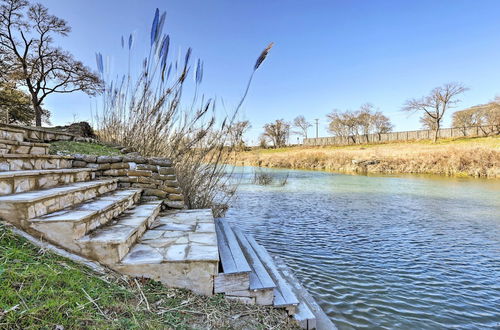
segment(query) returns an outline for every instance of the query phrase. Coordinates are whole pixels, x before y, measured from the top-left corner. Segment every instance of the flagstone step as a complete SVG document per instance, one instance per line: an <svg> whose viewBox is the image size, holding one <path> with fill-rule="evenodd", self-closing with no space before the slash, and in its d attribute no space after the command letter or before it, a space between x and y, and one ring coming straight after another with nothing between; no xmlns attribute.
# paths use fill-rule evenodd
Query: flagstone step
<svg viewBox="0 0 500 330"><path fill-rule="evenodd" d="M296 295L290 286L278 270L272 258L264 247L258 244L251 235L247 235L246 238L254 250L276 285L274 292L274 301L273 305L276 307L283 307L287 308L288 312L293 315L296 310L296 306L300 303Z"/></svg>
<svg viewBox="0 0 500 330"><path fill-rule="evenodd" d="M95 169L85 168L80 168L78 169L61 169L39 170L32 170L10 171L0 172L0 195L5 195L55 187L55 186L77 182L89 181L95 178Z"/></svg>
<svg viewBox="0 0 500 330"><path fill-rule="evenodd" d="M36 170L49 169L53 169L72 168L72 157L55 155L38 155L8 154L0 155L0 171Z"/></svg>
<svg viewBox="0 0 500 330"><path fill-rule="evenodd" d="M22 142L24 139L24 131L19 129L8 127L2 126L4 127L0 127L0 139L2 140L6 140Z"/></svg>
<svg viewBox="0 0 500 330"><path fill-rule="evenodd" d="M108 180L101 180L85 182L80 182L54 188L46 189L3 196L0 197L0 217L12 223L21 225L23 228L27 227L27 220L42 216L83 202L114 190L117 188L117 179L110 179Z"/></svg>
<svg viewBox="0 0 500 330"><path fill-rule="evenodd" d="M0 139L0 154L30 154L35 155L48 154L50 144L42 143L24 142L20 141L6 140Z"/></svg>
<svg viewBox="0 0 500 330"><path fill-rule="evenodd" d="M213 295L213 278L218 272L219 256L213 216L210 210L177 210L165 212L161 214L121 261L111 267L120 272L131 276L144 277L155 279L170 287L187 288L199 294L208 295Z"/></svg>
<svg viewBox="0 0 500 330"><path fill-rule="evenodd" d="M41 234L46 239L58 245L81 254L80 246L76 241L88 233L97 228L104 225L116 217L139 201L142 189L129 189L127 190L116 190L72 207L40 217L36 218L30 220L30 227L36 232Z"/></svg>
<svg viewBox="0 0 500 330"><path fill-rule="evenodd" d="M77 241L81 248L81 253L105 264L113 264L118 262L127 254L131 247L143 234L156 218L160 211L162 205L162 201L151 201L139 205L131 209L126 211L111 223L95 230Z"/></svg>

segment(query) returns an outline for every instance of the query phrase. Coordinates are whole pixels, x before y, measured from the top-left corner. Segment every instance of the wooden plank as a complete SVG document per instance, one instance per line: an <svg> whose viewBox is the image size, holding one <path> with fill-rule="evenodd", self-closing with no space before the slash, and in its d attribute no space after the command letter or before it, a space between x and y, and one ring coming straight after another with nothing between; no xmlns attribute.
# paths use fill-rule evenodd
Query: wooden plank
<svg viewBox="0 0 500 330"><path fill-rule="evenodd" d="M297 306L297 310L294 316L295 319L303 329L315 329L316 327L316 318L314 314L309 307L305 301L303 301Z"/></svg>
<svg viewBox="0 0 500 330"><path fill-rule="evenodd" d="M276 285L267 271L246 237L241 230L235 228L234 232L239 241L242 248L243 252L247 258L253 271L252 272L250 278L250 289L256 290L274 288L276 287Z"/></svg>
<svg viewBox="0 0 500 330"><path fill-rule="evenodd" d="M219 223L220 219L215 219L215 227L217 236L219 253L224 273L236 273L237 269L228 244L225 236L222 231L221 227Z"/></svg>
<svg viewBox="0 0 500 330"><path fill-rule="evenodd" d="M230 248L231 253L236 267L236 271L241 273L244 272L251 272L251 269L243 253L234 233L230 225L225 221L219 219L219 223L223 233L225 234L226 240Z"/></svg>
<svg viewBox="0 0 500 330"><path fill-rule="evenodd" d="M214 293L221 293L237 291L244 290L249 290L249 280L248 273L244 273L228 274L223 273L214 277Z"/></svg>
<svg viewBox="0 0 500 330"><path fill-rule="evenodd" d="M259 245L251 235L247 235L247 239L263 264L278 287L275 290L275 294L277 290L282 294L283 301L278 294L275 298L274 305L278 307L295 305L299 305L299 301L292 289L280 273L274 263L273 259L269 254L263 247Z"/></svg>
<svg viewBox="0 0 500 330"><path fill-rule="evenodd" d="M256 304L261 305L273 305L274 301L274 289L262 289L264 290L260 290L254 291L254 295L256 299Z"/></svg>

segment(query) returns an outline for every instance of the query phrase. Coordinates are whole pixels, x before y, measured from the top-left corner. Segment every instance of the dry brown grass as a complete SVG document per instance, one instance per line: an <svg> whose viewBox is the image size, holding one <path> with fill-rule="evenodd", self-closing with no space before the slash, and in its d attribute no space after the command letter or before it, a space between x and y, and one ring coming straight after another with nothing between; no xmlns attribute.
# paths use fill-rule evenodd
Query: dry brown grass
<svg viewBox="0 0 500 330"><path fill-rule="evenodd" d="M415 173L438 174L454 176L466 176L496 178L500 178L500 137L496 137L441 140L434 144L428 141L421 141L398 143L336 147L329 146L323 147L294 147L268 150L260 149L244 152L238 154L238 164L251 165L267 167L322 170L352 173Z"/></svg>

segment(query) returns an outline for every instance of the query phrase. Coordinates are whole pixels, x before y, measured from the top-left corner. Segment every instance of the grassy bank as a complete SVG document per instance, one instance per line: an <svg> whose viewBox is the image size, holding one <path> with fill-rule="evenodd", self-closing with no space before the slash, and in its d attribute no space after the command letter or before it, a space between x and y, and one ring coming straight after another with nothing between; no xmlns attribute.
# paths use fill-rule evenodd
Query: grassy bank
<svg viewBox="0 0 500 330"><path fill-rule="evenodd" d="M102 155L108 156L117 155L121 154L119 150L115 148L108 146L96 143L81 142L69 141L58 141L50 143L49 152L50 154L67 155L75 154Z"/></svg>
<svg viewBox="0 0 500 330"><path fill-rule="evenodd" d="M166 288L157 282L146 280L136 281L110 273L106 275L98 274L85 267L35 246L23 238L18 237L5 226L0 224L0 329L28 329L32 328L63 329L88 328L117 329L188 329L213 328L246 329L293 328L290 319L281 311L266 307L250 306L228 301L221 296L208 297L198 296L184 290Z"/></svg>
<svg viewBox="0 0 500 330"><path fill-rule="evenodd" d="M450 139L443 139L434 144L430 141L400 142L381 144L348 146L302 147L294 147L275 149L258 149L239 153L237 157L237 164L281 168L325 170L349 173L417 173L496 178L500 177L500 137Z"/></svg>

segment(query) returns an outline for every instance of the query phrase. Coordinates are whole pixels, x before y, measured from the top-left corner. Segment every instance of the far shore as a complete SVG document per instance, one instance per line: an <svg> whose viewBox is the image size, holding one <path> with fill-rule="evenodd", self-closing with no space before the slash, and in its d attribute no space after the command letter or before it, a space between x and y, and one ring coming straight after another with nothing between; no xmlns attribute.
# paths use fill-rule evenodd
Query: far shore
<svg viewBox="0 0 500 330"><path fill-rule="evenodd" d="M415 174L434 174L459 177L494 178L500 178L500 135L491 137L448 139L439 140L435 143L426 140L420 141L344 146L323 146L313 147L297 146L273 149L255 149L238 153L235 164L240 165L280 168L312 170L321 170L344 173Z"/></svg>

